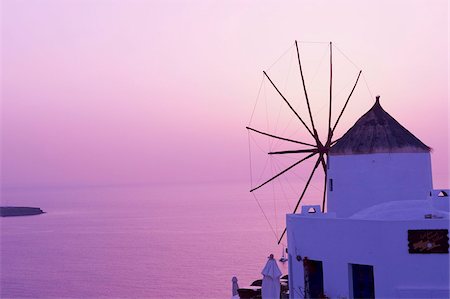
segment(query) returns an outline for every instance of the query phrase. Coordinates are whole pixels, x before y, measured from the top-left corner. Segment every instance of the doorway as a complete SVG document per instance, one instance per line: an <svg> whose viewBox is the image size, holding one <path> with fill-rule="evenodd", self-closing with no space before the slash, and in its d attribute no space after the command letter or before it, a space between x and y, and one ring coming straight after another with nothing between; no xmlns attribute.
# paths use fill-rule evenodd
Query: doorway
<svg viewBox="0 0 450 299"><path fill-rule="evenodd" d="M374 266L368 265L354 264L350 264L352 283L353 294L353 298L375 298L374 276L373 267Z"/></svg>
<svg viewBox="0 0 450 299"><path fill-rule="evenodd" d="M304 268L305 290L305 298L318 298L322 297L324 293L323 278L323 269L322 262L314 260L304 259L303 264Z"/></svg>

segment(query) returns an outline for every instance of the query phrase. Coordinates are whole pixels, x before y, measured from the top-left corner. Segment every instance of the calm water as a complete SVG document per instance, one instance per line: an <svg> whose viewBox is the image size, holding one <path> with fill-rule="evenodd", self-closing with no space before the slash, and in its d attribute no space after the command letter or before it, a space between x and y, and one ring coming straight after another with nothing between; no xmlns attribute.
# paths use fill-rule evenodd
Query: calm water
<svg viewBox="0 0 450 299"><path fill-rule="evenodd" d="M2 204L37 206L45 210L46 214L35 216L1 218L1 298L35 297L74 297L78 298L95 297L204 298L229 298L231 294L231 277L237 275L241 287L258 278L269 253L273 252L278 258L282 249L275 244L275 238L253 199L247 191L247 185L230 184L226 185L170 185L155 187L117 188L99 188L47 190L11 191L2 193ZM287 265L279 265L283 273L287 273Z"/></svg>

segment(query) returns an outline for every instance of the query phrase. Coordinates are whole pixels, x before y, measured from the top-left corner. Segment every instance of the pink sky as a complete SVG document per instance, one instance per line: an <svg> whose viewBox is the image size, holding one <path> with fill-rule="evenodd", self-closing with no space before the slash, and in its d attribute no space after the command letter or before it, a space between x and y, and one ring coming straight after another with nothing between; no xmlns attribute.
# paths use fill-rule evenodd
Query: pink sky
<svg viewBox="0 0 450 299"><path fill-rule="evenodd" d="M6 186L42 186L161 182L248 180L247 134L245 129L251 113L264 69L271 65L295 40L334 41L356 63L361 67L374 94L382 94L382 106L401 123L434 150L432 156L435 187L447 187L449 174L448 35L449 11L447 1L294 1L281 4L277 1L5 1L2 5L2 183ZM357 118L373 101L367 97L366 102L348 110ZM353 123L341 123L342 128L349 128Z"/></svg>

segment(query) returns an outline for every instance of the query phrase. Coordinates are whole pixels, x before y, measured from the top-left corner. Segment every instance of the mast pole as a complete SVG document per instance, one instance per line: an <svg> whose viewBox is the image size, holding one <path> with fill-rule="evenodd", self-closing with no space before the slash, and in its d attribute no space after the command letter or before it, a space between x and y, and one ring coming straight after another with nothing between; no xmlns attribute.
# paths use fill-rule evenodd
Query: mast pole
<svg viewBox="0 0 450 299"><path fill-rule="evenodd" d="M330 51L330 77L329 96L329 112L328 131L328 136L327 141L331 139L331 133L332 135L331 126L331 118L332 100L332 69L333 71L332 64L332 42L329 43Z"/></svg>
<svg viewBox="0 0 450 299"><path fill-rule="evenodd" d="M325 213L326 195L327 193L327 179L328 181L327 172L327 163L325 162L325 158L323 154L321 157L322 168L323 166L325 176L324 179L323 199L322 202L322 213ZM327 159L328 161L328 158Z"/></svg>

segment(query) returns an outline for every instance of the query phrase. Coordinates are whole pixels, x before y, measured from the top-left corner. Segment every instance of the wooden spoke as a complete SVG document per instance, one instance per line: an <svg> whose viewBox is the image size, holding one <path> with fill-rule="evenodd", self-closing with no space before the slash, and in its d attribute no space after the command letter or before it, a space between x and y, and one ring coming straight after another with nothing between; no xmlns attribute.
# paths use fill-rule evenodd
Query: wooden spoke
<svg viewBox="0 0 450 299"><path fill-rule="evenodd" d="M332 134L331 125L331 121L332 103L332 44L331 41L329 45L330 49L330 75L329 94L329 110L328 129L328 133L327 140L326 144L331 138L331 132Z"/></svg>
<svg viewBox="0 0 450 299"><path fill-rule="evenodd" d="M300 197L293 212L293 214L295 214L298 208L300 203L304 196L312 178L321 160L320 157L319 157L307 181ZM279 245L283 237L286 232L286 228L285 228L279 240L278 239L278 243Z"/></svg>
<svg viewBox="0 0 450 299"><path fill-rule="evenodd" d="M333 125L332 133L334 133L334 131L338 124L342 115L346 108L350 98L352 95L356 87L359 80L360 76L362 72L362 70L360 70L357 77L356 81L345 103L338 117L334 126Z"/></svg>
<svg viewBox="0 0 450 299"><path fill-rule="evenodd" d="M291 150L283 151L271 152L267 153L271 155L276 154L283 154L300 153L305 153L312 152L316 153L319 151L316 149L306 149L302 150Z"/></svg>
<svg viewBox="0 0 450 299"><path fill-rule="evenodd" d="M287 228L284 228L284 229L277 243L277 244L281 244L280 243L285 234L287 230Z"/></svg>
<svg viewBox="0 0 450 299"><path fill-rule="evenodd" d="M338 142L341 138L339 138L335 140L330 143L330 147L331 146Z"/></svg>
<svg viewBox="0 0 450 299"><path fill-rule="evenodd" d="M246 129L250 130L263 135L278 139L286 141L300 144L309 146L316 147L316 146L312 144L299 141L282 137L267 133L254 129L250 127L246 127Z"/></svg>
<svg viewBox="0 0 450 299"><path fill-rule="evenodd" d="M294 209L293 213L295 214L303 197L304 196L312 178L317 168L320 163L320 158L319 158L316 163L308 179L301 195L297 203L295 208Z"/></svg>
<svg viewBox="0 0 450 299"><path fill-rule="evenodd" d="M287 100L284 96L279 90L270 78L264 70L263 72L264 74L267 78L278 93L283 99L287 104L291 110L297 117L308 131L314 139L314 135L310 129L299 115Z"/></svg>
<svg viewBox="0 0 450 299"><path fill-rule="evenodd" d="M296 48L297 52L298 61L300 74L301 76L302 84L305 96L309 114L313 130L316 141L318 138L318 136L314 123L311 110L305 82L302 67L301 62L298 45L297 41L295 41Z"/></svg>
<svg viewBox="0 0 450 299"><path fill-rule="evenodd" d="M313 153L309 155L293 164L282 171L268 180L256 187L250 190L250 192L252 192L256 190L273 180L281 175L294 167L304 161L308 159L317 154L318 153Z"/></svg>

